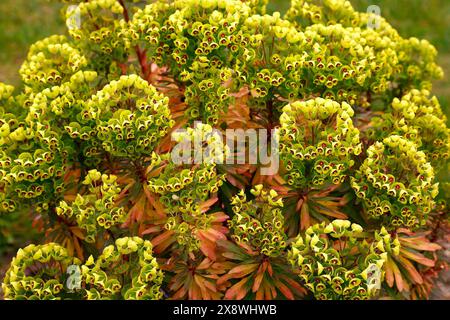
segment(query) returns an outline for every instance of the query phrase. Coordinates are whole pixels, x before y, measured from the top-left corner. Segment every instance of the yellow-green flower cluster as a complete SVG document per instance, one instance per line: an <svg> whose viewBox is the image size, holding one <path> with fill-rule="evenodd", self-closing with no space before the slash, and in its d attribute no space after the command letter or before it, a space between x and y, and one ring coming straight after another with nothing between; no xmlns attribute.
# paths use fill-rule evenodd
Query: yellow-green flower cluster
<svg viewBox="0 0 450 320"><path fill-rule="evenodd" d="M33 95L29 107L29 111L26 118L27 123L32 127L34 123L49 124L53 121L62 121L64 118L64 124L69 124L69 121L75 121L80 112L84 103L93 93L93 87L98 79L96 71L78 71L71 76L67 81L58 86L53 86L45 89Z"/></svg>
<svg viewBox="0 0 450 320"><path fill-rule="evenodd" d="M69 26L68 32L80 48L85 52L95 53L95 58L89 62L100 72L104 70L107 74L109 66L115 61L125 61L129 53L130 45L128 30L128 24L123 18L124 9L118 0L91 0L87 2L80 1L75 10L67 10L65 13L65 18Z"/></svg>
<svg viewBox="0 0 450 320"><path fill-rule="evenodd" d="M85 293L85 297L90 300L97 299L113 299L122 298L128 300L158 300L162 298L162 293L160 289L164 276L152 252L153 247L150 241L142 239L138 237L124 237L116 240L114 245L110 245L105 247L101 255L95 260L91 256L81 268L81 271Z"/></svg>
<svg viewBox="0 0 450 320"><path fill-rule="evenodd" d="M159 177L148 182L149 189L153 192L161 195L159 199L164 206L168 215L165 225L165 229L175 233L178 244L192 251L199 249L200 242L196 232L210 228L215 217L202 210L202 204L218 191L218 189L223 183L224 179L224 175L218 175L214 165L197 169L182 169L181 171L169 165Z"/></svg>
<svg viewBox="0 0 450 320"><path fill-rule="evenodd" d="M38 246L30 245L23 249L19 249L18 253L13 259L3 281L2 287L5 299L25 299L29 300L38 299L101 299L154 300L163 298L160 289L164 276L152 252L153 247L150 241L135 237L124 237L116 240L114 245L107 246L95 260L91 255L83 265L78 258L70 257L66 249L58 244L52 243Z"/></svg>
<svg viewBox="0 0 450 320"><path fill-rule="evenodd" d="M65 36L54 35L33 44L30 49L26 60L21 67L20 72L24 83L36 90L40 90L60 84L68 79L72 75L83 68L87 66L88 62L85 56L77 49L70 44Z"/></svg>
<svg viewBox="0 0 450 320"><path fill-rule="evenodd" d="M15 197L25 199L33 199L32 201L40 202L43 196L53 188L56 193L62 192L64 188L62 179L66 166L64 165L65 159L54 159L58 156L52 150L36 149L32 153L26 152L21 152L15 160L5 155L1 161L1 166L2 170L1 181L5 189L5 193Z"/></svg>
<svg viewBox="0 0 450 320"><path fill-rule="evenodd" d="M4 83L0 82L0 102L9 98L10 98L14 91L14 86L8 85Z"/></svg>
<svg viewBox="0 0 450 320"><path fill-rule="evenodd" d="M316 28L326 30L324 35L334 28L345 30L342 39L339 35L337 39L341 44L345 52L350 48L349 52L356 63L370 66L367 71L360 75L358 83L364 82L365 77L370 81L375 77L375 82L369 85L374 93L387 91L390 81L396 81L400 87L409 87L430 88L432 79L442 78L444 72L436 63L437 50L428 41L415 38L405 39L401 38L397 31L382 17L369 13L360 13L355 11L348 0L291 0L291 7L284 18L294 23L297 27ZM352 41L355 36L362 39L361 43ZM354 53L362 53L365 57L360 56ZM358 71L361 71L361 67L357 67Z"/></svg>
<svg viewBox="0 0 450 320"><path fill-rule="evenodd" d="M254 14L262 14L262 15L266 13L267 5L269 1L270 0L240 0L243 2L248 5L251 9L251 13Z"/></svg>
<svg viewBox="0 0 450 320"><path fill-rule="evenodd" d="M33 204L38 212L48 209L48 204L61 196L64 186L63 180L65 172L69 166L70 162L71 147L64 145L57 134L48 125L36 124L34 130L23 121L11 113L5 113L4 109L0 109L0 122L2 130L0 140L0 184L3 191L0 195L1 211L15 211L19 204Z"/></svg>
<svg viewBox="0 0 450 320"><path fill-rule="evenodd" d="M416 143L418 150L424 151L428 160L437 171L445 164L449 157L450 151L450 129L446 126L447 119L441 109L439 102L436 97L430 98L430 92L426 90L420 90L413 89L403 96L401 99L395 98L392 103L392 111L372 119L372 125L367 131L368 137L373 140L380 140L390 135L400 135Z"/></svg>
<svg viewBox="0 0 450 320"><path fill-rule="evenodd" d="M374 249L373 249L376 254L380 254L384 252L389 253L387 254L393 256L397 256L400 254L401 244L398 237L393 238L391 234L387 231L385 227L381 227L380 231L374 233L374 241L373 243Z"/></svg>
<svg viewBox="0 0 450 320"><path fill-rule="evenodd" d="M368 92L381 93L392 90L392 81L407 87L416 83L418 79L425 82L441 75L436 64L432 46L428 43L402 39L398 34L384 19L380 18L380 29L366 28L370 14L355 12L347 0L328 0L320 6L314 1L293 1L291 9L283 20L278 12L271 15L253 14L258 11L263 12L265 7L259 3L259 11L253 2L207 0L200 3L192 0L179 0L171 3L155 2L136 12L130 24L129 36L132 42L148 49L150 55L156 63L170 65L174 77L180 81L179 86L183 87L191 121L200 119L215 125L219 120L219 114L225 110L232 101L231 93L239 91L243 88L250 88L249 105L260 111L266 109L269 101L271 106L279 107L284 100L306 99L319 96L354 105L358 102L359 96ZM304 28L298 24L298 17L302 21L312 20ZM415 67L425 71L420 74L412 72ZM417 49L413 52L407 48L412 46Z"/></svg>
<svg viewBox="0 0 450 320"><path fill-rule="evenodd" d="M159 92L146 81L136 75L121 76L120 79L112 81L91 97L86 103L81 113L81 122L84 126L75 123L71 126L66 127L72 137L78 137L83 140L98 139L103 149L113 156L135 159L152 153L156 146L174 124L168 106L168 98Z"/></svg>
<svg viewBox="0 0 450 320"><path fill-rule="evenodd" d="M44 245L30 245L22 249L19 249L16 256L12 259L11 264L5 275L2 286L3 292L5 299L14 299L19 300L23 299L34 300L46 300L61 299L66 291L64 281L65 277L63 273L69 265L73 265L77 266L81 263L78 259L70 256L65 248L55 243L49 243Z"/></svg>
<svg viewBox="0 0 450 320"><path fill-rule="evenodd" d="M126 217L126 211L122 208L116 206L117 197L121 190L116 181L117 177L113 175L102 174L95 169L92 169L81 184L88 186L89 193L84 195L78 194L73 202L69 204L65 201L61 201L59 205L56 209L56 213L60 216L64 216L68 218L74 218L78 226L86 231L85 241L89 243L95 242L99 229L109 230L112 226L123 223Z"/></svg>
<svg viewBox="0 0 450 320"><path fill-rule="evenodd" d="M324 300L356 300L369 299L377 294L384 276L383 267L387 257L387 249L398 253L400 248L398 240L392 240L391 236L384 230L375 233L376 240L369 245L363 238L363 228L359 225L346 220L335 220L329 224L323 223L314 225L308 228L304 235L299 235L293 242L288 256L293 267L298 269L300 278L317 299Z"/></svg>
<svg viewBox="0 0 450 320"><path fill-rule="evenodd" d="M173 164L169 164L158 178L152 179L148 182L148 186L151 191L161 195L161 200L166 205L169 212L178 213L188 213L195 214L199 213L199 205L202 201L206 201L209 197L211 193L216 193L223 182L224 176L217 174L216 165L202 166L198 168L184 169L180 169Z"/></svg>
<svg viewBox="0 0 450 320"><path fill-rule="evenodd" d="M359 26L359 16L354 10L350 2L351 1L339 0L291 0L291 5L286 14L286 19L293 21L301 25L320 24L326 25L333 24L341 24L345 26Z"/></svg>
<svg viewBox="0 0 450 320"><path fill-rule="evenodd" d="M157 178L148 179L147 186L151 192L160 195L160 200L169 216L165 228L176 233L178 243L193 250L198 249L199 240L196 236L197 230L206 230L210 225L213 217L202 210L202 204L216 194L225 179L225 174L218 174L216 161L223 163L228 154L228 150L224 145L220 135L216 134L210 125L197 124L195 128L189 128L182 132L174 133L172 137L179 145L185 143L181 150L180 160L184 159L182 163L175 162L173 157L169 160L169 154L161 156L153 155L152 165L157 166L164 161L166 165Z"/></svg>
<svg viewBox="0 0 450 320"><path fill-rule="evenodd" d="M252 249L260 251L263 254L270 257L275 257L280 255L286 247L287 236L284 232L284 218L281 209L283 205L281 198L277 199L278 195L276 191L272 190L268 191L263 189L263 185L257 185L251 190L251 194L256 198L253 200L247 200L247 196L243 190L231 200L234 216L228 223L233 234L232 239L238 243L249 245Z"/></svg>
<svg viewBox="0 0 450 320"><path fill-rule="evenodd" d="M444 73L441 67L436 64L437 50L428 40L420 40L414 37L409 39L403 39L399 41L396 47L397 54L399 58L399 64L398 68L399 72L397 81L400 85L409 89L410 88L431 89L431 80L443 78Z"/></svg>
<svg viewBox="0 0 450 320"><path fill-rule="evenodd" d="M216 193L223 182L224 175L217 175L217 163L223 163L228 155L229 151L222 141L222 136L214 131L211 126L202 124L197 124L195 128L189 128L182 132L173 133L172 138L182 150L173 150L171 154L172 158L159 176L148 181L148 186L151 191L166 196L162 200L171 202L170 197L176 204L173 210L168 211L181 212L198 212L198 202L204 201L208 199L211 193ZM154 162L157 163L167 158L170 155L166 154ZM179 151L182 154L175 154Z"/></svg>
<svg viewBox="0 0 450 320"><path fill-rule="evenodd" d="M92 159L94 155L98 155L102 149L98 141L86 141L90 136L91 130L90 126L82 126L81 118L80 114L84 107L85 103L92 95L96 90L96 86L99 80L97 72L93 71L78 71L70 77L70 79L60 85L47 88L31 96L25 103L28 106L25 121L30 128L30 131L34 131L38 128L45 128L50 129L57 134L62 145L73 149L69 157L74 160L83 157L87 160ZM81 136L85 139L76 139Z"/></svg>
<svg viewBox="0 0 450 320"><path fill-rule="evenodd" d="M196 235L197 230L207 230L211 225L211 216L201 210L202 203L218 192L219 187L223 184L224 176L217 174L216 165L201 166L200 168L182 169L181 171L176 167L169 165L157 179L149 181L149 187L152 191L161 195L160 199L169 214L169 217L164 228L175 232L177 237L177 241L180 245L185 246L191 250L198 250L200 243Z"/></svg>
<svg viewBox="0 0 450 320"><path fill-rule="evenodd" d="M280 18L278 13L272 15L258 16L252 16L247 19L243 28L250 36L251 54L236 72L243 75L241 85L247 84L254 89L251 96L271 98L279 94L286 99L293 100L297 98L307 99L313 96L319 96L339 101L348 101L351 105L355 104L360 93L370 91L377 93L386 91L389 86L389 81L395 74L395 67L398 62L392 40L386 37L382 38L377 32L371 29L363 30L351 27L347 28L339 24L314 24L303 29L295 27L295 23ZM269 55L264 51L270 47Z"/></svg>
<svg viewBox="0 0 450 320"><path fill-rule="evenodd" d="M400 136L393 135L386 138L381 142L377 142L367 149L367 157L359 169L351 179L351 184L357 196L361 198L369 216L376 219L381 219L385 226L392 228L403 226L414 228L425 225L428 214L434 206L434 199L438 193L438 183L434 184L434 171L432 166L428 163L424 152L418 150L414 143Z"/></svg>
<svg viewBox="0 0 450 320"><path fill-rule="evenodd" d="M353 126L352 117L354 112L350 106L344 102L342 104L328 99L317 98L312 100L295 102L284 107L280 120L280 156L284 163L286 172L285 177L288 185L296 188L313 187L318 187L326 183L340 184L346 179L346 171L353 166L352 155L359 155L361 151L361 145L359 141L359 130Z"/></svg>
<svg viewBox="0 0 450 320"><path fill-rule="evenodd" d="M171 3L155 2L136 12L131 23L130 34L137 43L147 48L150 56L158 64L163 63L169 65L176 79L186 83L185 93L186 103L189 107L188 113L191 119L201 119L207 123L214 124L218 122L220 112L228 106L229 100L229 88L223 83L231 77L232 69L230 69L244 52L242 44L243 39L242 35L238 36L238 28L249 15L251 11L250 7L240 1L234 0L227 1L207 0L199 2L195 0L178 0Z"/></svg>

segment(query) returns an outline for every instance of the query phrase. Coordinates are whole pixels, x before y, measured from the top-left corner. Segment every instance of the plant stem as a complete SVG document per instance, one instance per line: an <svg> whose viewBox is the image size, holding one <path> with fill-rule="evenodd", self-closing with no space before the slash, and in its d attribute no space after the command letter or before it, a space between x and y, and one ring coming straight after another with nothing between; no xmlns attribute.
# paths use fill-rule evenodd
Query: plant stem
<svg viewBox="0 0 450 320"><path fill-rule="evenodd" d="M134 47L138 59L144 79L148 81L151 73L151 69L149 67L147 59L146 50L141 49L138 44ZM119 2L123 8L124 9L123 14L125 21L128 22L130 21L129 13L123 0L119 0Z"/></svg>

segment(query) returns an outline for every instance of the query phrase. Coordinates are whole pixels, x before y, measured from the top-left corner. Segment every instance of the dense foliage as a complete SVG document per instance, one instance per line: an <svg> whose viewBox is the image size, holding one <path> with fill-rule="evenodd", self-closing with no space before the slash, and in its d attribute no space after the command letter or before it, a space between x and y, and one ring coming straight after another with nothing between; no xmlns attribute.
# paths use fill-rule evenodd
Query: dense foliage
<svg viewBox="0 0 450 320"><path fill-rule="evenodd" d="M320 299L427 298L439 271L447 266L439 258L438 238L448 235L448 183L437 183L438 172L449 169L450 132L437 98L431 95L431 81L444 75L435 61L437 52L429 42L415 38L404 39L382 18L355 11L347 0L293 0L284 18L278 12L266 15L266 0L176 0L172 1L64 0L71 9L63 11L68 22L68 35L53 35L32 45L20 71L24 86L19 90L0 82L0 223L15 213L33 221L34 228L41 232L41 245L30 245L18 251L3 280L3 294L6 299L288 299L313 298ZM177 143L208 137L208 145L221 146L222 142L213 130L268 129L268 142L279 141L280 172L268 176L261 174L264 164L222 164L209 153L202 163L175 163L170 155ZM238 156L226 148L224 156ZM380 19L374 29L372 19ZM277 127L277 136L269 135Z"/></svg>

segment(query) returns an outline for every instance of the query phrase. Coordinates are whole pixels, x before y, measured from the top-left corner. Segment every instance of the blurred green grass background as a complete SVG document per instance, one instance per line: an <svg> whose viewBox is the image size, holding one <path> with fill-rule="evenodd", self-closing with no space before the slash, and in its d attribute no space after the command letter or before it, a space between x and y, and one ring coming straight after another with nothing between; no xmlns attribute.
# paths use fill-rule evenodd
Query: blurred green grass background
<svg viewBox="0 0 450 320"><path fill-rule="evenodd" d="M60 9L62 5L54 1L42 0L0 0L0 81L10 84L17 85L21 82L18 73L19 68L28 53L28 49L31 44L43 38L53 34L65 32L65 27L60 14Z"/></svg>

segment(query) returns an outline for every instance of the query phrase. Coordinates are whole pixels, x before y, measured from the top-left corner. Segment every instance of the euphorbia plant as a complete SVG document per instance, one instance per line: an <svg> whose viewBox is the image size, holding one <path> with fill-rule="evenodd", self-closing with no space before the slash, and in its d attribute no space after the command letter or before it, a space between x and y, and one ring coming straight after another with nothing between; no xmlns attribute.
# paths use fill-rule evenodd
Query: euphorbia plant
<svg viewBox="0 0 450 320"><path fill-rule="evenodd" d="M139 1L113 0L65 1L71 8L64 13L69 25L67 35L55 35L33 44L20 71L24 85L17 89L0 82L0 219L14 212L33 219L33 224L42 234L41 243L19 249L3 280L3 294L6 299L295 299L302 298L335 299L365 299L381 297L428 298L436 274L447 265L439 259L439 237L448 233L448 184L435 180L439 170L448 170L450 132L437 98L431 96L431 80L442 77L442 70L435 62L437 51L427 40L404 39L380 16L375 27L370 23L374 16L355 11L347 0L293 0L285 16L266 13L266 1L210 0ZM266 176L262 162L234 164L240 154L221 140L221 133L234 129L266 130L262 141L279 148L270 156L279 156L279 170ZM177 162L181 144L195 142L198 148ZM244 153L255 152L253 144L243 141Z"/></svg>

